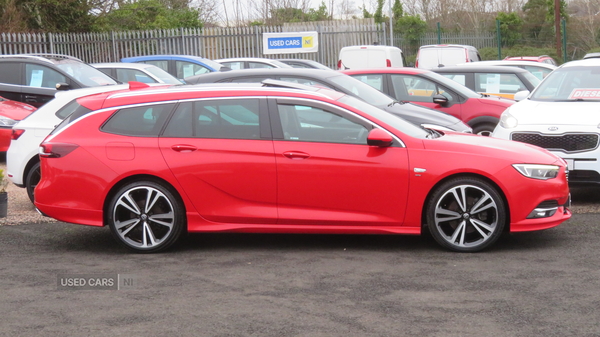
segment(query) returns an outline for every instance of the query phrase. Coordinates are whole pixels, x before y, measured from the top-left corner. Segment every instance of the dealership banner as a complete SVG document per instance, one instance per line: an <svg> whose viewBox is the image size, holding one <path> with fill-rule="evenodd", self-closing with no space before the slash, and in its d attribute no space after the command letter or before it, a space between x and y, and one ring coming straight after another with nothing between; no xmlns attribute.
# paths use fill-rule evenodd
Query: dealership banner
<svg viewBox="0 0 600 337"><path fill-rule="evenodd" d="M310 31L308 32L297 32L275 33L263 33L263 54L274 54L297 53L303 53L318 52L318 32L314 31Z"/></svg>

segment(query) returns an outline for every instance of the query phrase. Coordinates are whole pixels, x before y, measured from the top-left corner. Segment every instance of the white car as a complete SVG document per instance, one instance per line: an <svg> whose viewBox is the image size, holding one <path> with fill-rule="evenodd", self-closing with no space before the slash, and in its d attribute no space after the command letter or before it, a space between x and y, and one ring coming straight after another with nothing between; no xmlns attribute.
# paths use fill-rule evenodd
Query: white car
<svg viewBox="0 0 600 337"><path fill-rule="evenodd" d="M489 65L498 66L509 66L522 68L528 71L541 80L542 80L555 69L558 67L547 63L540 62L536 62L521 60L490 60L488 61L481 61L474 63L464 63L460 65L470 65L485 66Z"/></svg>
<svg viewBox="0 0 600 337"><path fill-rule="evenodd" d="M7 175L10 181L20 187L26 188L29 198L33 201L34 190L40 178L39 161L38 153L39 145L54 128L58 124L75 110L82 107L73 100L77 98L98 93L127 89L129 85L123 84L107 86L84 88L58 92L53 99L13 126L13 136L6 155Z"/></svg>
<svg viewBox="0 0 600 337"><path fill-rule="evenodd" d="M291 68L293 67L277 60L265 58L228 58L226 59L219 59L215 61L233 70L249 69L264 68Z"/></svg>
<svg viewBox="0 0 600 337"><path fill-rule="evenodd" d="M114 63L99 63L91 64L92 66L115 79L123 83L126 83L130 81L135 81L147 83L183 84L182 82L175 77L164 70L152 64L136 63L124 63L116 62Z"/></svg>
<svg viewBox="0 0 600 337"><path fill-rule="evenodd" d="M600 184L600 59L588 59L569 62L559 67L544 79L528 97L511 106L502 114L501 119L491 136L528 143L544 148L566 160L568 166L570 183Z"/></svg>

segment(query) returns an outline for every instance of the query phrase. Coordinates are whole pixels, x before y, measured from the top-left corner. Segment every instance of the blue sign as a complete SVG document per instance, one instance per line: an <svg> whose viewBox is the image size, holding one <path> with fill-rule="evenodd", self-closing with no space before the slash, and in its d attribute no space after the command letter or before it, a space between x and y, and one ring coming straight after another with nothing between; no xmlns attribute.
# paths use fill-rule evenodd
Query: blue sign
<svg viewBox="0 0 600 337"><path fill-rule="evenodd" d="M268 38L268 48L271 49L281 49L298 48L302 48L302 37L279 37L275 38Z"/></svg>

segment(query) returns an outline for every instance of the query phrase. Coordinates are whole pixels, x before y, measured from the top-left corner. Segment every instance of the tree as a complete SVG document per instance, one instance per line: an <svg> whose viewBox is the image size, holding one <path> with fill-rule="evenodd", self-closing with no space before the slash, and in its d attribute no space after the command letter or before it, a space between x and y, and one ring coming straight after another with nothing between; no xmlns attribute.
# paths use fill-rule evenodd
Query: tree
<svg viewBox="0 0 600 337"><path fill-rule="evenodd" d="M26 30L31 31L60 32L86 32L92 30L95 17L90 14L90 8L85 0L25 0L19 2L24 15Z"/></svg>
<svg viewBox="0 0 600 337"><path fill-rule="evenodd" d="M421 39L427 30L427 23L421 19L419 15L412 16L403 16L396 21L394 26L394 30L405 40L406 40L413 49L419 46Z"/></svg>
<svg viewBox="0 0 600 337"><path fill-rule="evenodd" d="M376 23L382 23L386 21L387 19L388 18L384 15L383 14L383 8L385 0L377 0L377 8L373 16L374 19Z"/></svg>
<svg viewBox="0 0 600 337"><path fill-rule="evenodd" d="M511 47L515 45L522 37L521 30L522 32L523 21L515 12L509 13L501 12L497 15L496 19L500 21L500 30L502 46L505 47Z"/></svg>
<svg viewBox="0 0 600 337"><path fill-rule="evenodd" d="M400 0L395 0L393 5L392 8L392 19L395 21L401 18L404 14L402 3L401 4Z"/></svg>
<svg viewBox="0 0 600 337"><path fill-rule="evenodd" d="M198 10L187 8L172 8L159 0L138 0L140 1L124 3L118 8L99 18L98 25L98 30L138 30L184 28L201 28L203 25L199 18L200 14Z"/></svg>
<svg viewBox="0 0 600 337"><path fill-rule="evenodd" d="M546 23L546 17L548 12L547 1L545 0L528 0L526 4L522 7L524 14L524 20L527 24L526 31L529 37L536 39L540 36L544 27Z"/></svg>

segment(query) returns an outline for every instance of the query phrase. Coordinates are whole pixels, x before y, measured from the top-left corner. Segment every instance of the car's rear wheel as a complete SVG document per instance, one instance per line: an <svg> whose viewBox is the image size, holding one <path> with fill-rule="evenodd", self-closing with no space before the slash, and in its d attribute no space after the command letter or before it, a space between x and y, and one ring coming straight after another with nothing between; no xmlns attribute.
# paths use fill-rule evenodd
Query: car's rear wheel
<svg viewBox="0 0 600 337"><path fill-rule="evenodd" d="M503 199L496 189L490 183L478 178L457 178L445 182L435 190L427 205L427 224L433 237L440 245L453 251L468 252L476 252L491 246L500 236L506 223L506 209Z"/></svg>
<svg viewBox="0 0 600 337"><path fill-rule="evenodd" d="M109 204L107 221L112 233L118 241L127 247L137 252L148 253L162 251L173 245L180 237L185 227L185 212L180 200L167 188L161 184L151 181L138 181L129 184L120 189L114 196Z"/></svg>
<svg viewBox="0 0 600 337"><path fill-rule="evenodd" d="M37 162L29 171L26 177L25 181L25 185L28 197L32 201L30 202L34 202L34 194L35 188L39 182L41 177L40 164L40 162Z"/></svg>
<svg viewBox="0 0 600 337"><path fill-rule="evenodd" d="M495 125L490 123L482 123L484 124L479 124L474 127L473 129L473 133L483 136L491 136L495 128Z"/></svg>

